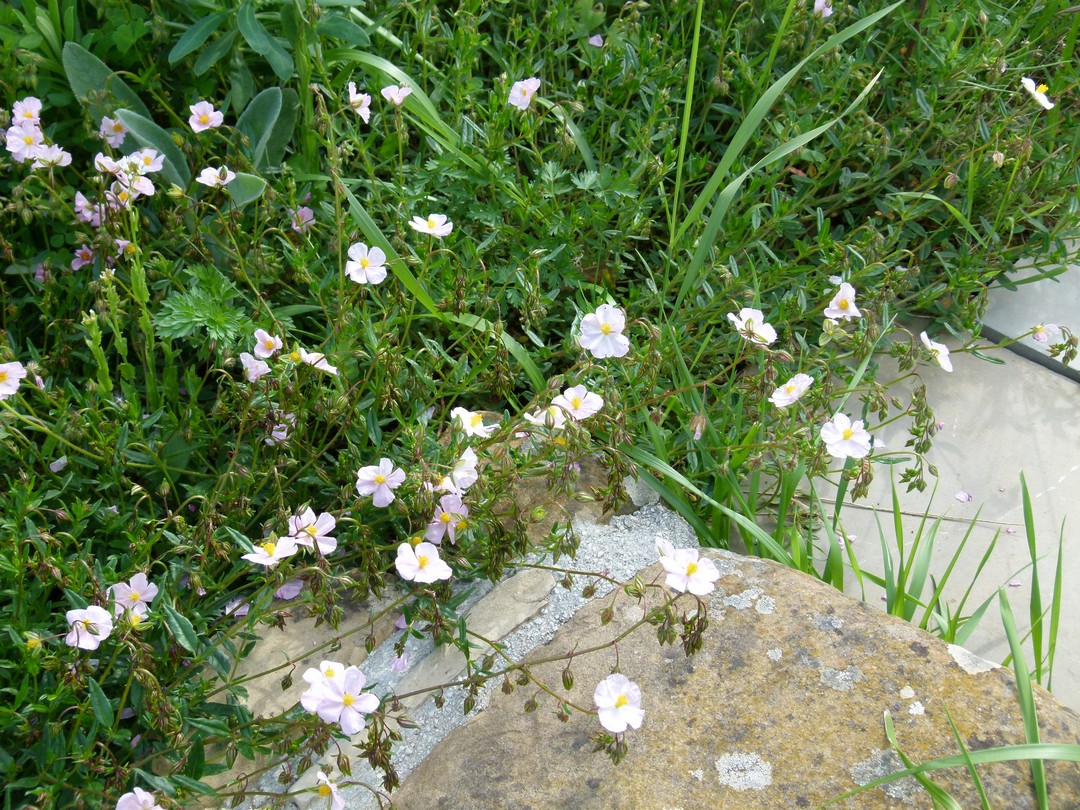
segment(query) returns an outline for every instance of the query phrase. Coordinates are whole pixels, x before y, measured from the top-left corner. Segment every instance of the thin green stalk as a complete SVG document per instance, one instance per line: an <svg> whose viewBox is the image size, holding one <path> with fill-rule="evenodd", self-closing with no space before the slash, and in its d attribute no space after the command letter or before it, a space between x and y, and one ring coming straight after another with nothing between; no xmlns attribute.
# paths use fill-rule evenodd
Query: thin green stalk
<svg viewBox="0 0 1080 810"><path fill-rule="evenodd" d="M684 102L678 151L676 161L676 175L672 207L669 212L669 245L675 244L675 224L680 212L683 186L683 174L686 151L689 139L689 131L700 41L701 24L704 0L697 0L695 11L693 37L684 96ZM792 5L796 0L791 0Z"/></svg>

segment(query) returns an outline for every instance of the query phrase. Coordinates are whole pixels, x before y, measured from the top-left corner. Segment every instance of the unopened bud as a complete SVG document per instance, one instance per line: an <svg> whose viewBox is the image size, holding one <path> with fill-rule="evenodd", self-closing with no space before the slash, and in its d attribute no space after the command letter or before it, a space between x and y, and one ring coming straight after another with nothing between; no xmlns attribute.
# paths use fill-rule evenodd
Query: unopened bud
<svg viewBox="0 0 1080 810"><path fill-rule="evenodd" d="M995 167L999 168L1003 165L1005 158L1004 154L999 151L994 151L991 156L991 159Z"/></svg>
<svg viewBox="0 0 1080 810"><path fill-rule="evenodd" d="M171 199L175 201L180 201L186 196L184 189L179 186L172 184L166 192L166 195Z"/></svg>
<svg viewBox="0 0 1080 810"><path fill-rule="evenodd" d="M944 185L946 189L950 189L954 187L957 183L959 179L958 175L956 173L950 172L946 177L944 181Z"/></svg>
<svg viewBox="0 0 1080 810"><path fill-rule="evenodd" d="M568 668L562 672L562 683L564 688L568 691L573 688L574 678L572 671Z"/></svg>

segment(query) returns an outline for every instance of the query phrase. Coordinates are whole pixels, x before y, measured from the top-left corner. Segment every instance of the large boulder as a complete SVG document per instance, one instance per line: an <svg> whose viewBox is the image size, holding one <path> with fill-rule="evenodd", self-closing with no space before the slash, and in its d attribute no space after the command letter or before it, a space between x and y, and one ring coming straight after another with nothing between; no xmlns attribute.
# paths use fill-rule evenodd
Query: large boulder
<svg viewBox="0 0 1080 810"><path fill-rule="evenodd" d="M884 736L883 711L891 712L902 751L917 762L959 753L946 712L971 750L1025 742L1013 674L947 644L901 620L880 613L807 576L766 561L709 550L723 575L708 598L709 624L700 653L688 658L679 645L662 647L648 624L617 643L619 670L642 688L645 719L641 729L628 731L629 753L618 766L593 749L592 734L602 730L595 715L574 712L564 724L553 714L558 703L531 685L493 696L489 707L447 737L392 796L397 808L553 810L557 808L810 808L903 766ZM612 621L604 626L599 617L612 598L597 599L585 607L530 659L535 661L606 644L642 618L642 604L619 593ZM592 690L617 663L614 647L573 658L574 687L567 693L560 683L565 662L538 664L531 670L555 691L582 707L592 706ZM991 806L1014 809L1036 807L1028 763L1002 763L979 768ZM1080 741L1080 718L1039 687L1034 688L1043 742ZM867 791L837 807L931 807L929 798L911 778ZM1051 807L1080 807L1080 765L1052 762L1047 764ZM932 774L964 807L980 806L971 778L963 768ZM641 572L644 582L663 581L658 565ZM522 705L536 695L541 709L527 714ZM690 611L694 599L684 595L678 604Z"/></svg>

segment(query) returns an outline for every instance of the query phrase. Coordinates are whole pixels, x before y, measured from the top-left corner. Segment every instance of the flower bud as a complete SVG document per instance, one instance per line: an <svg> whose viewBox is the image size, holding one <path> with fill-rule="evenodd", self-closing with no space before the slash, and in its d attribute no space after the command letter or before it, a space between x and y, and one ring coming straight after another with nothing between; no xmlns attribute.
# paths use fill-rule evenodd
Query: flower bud
<svg viewBox="0 0 1080 810"><path fill-rule="evenodd" d="M958 175L956 173L950 172L946 177L944 181L944 186L946 189L950 189L954 187L957 183L959 179Z"/></svg>
<svg viewBox="0 0 1080 810"><path fill-rule="evenodd" d="M991 156L991 159L995 167L999 168L1003 165L1005 158L1004 154L999 151L994 151Z"/></svg>

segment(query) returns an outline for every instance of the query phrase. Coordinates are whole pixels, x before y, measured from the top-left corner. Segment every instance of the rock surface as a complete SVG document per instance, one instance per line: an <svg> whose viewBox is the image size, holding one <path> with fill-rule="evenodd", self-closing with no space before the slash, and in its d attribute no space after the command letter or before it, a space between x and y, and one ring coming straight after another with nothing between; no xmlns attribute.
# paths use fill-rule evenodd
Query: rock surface
<svg viewBox="0 0 1080 810"><path fill-rule="evenodd" d="M710 551L722 574L717 590L707 598L709 622L701 652L688 659L679 645L659 647L654 630L646 624L612 647L573 659L574 686L568 693L560 683L565 663L539 664L532 671L556 693L582 707L592 707L592 689L616 666L642 689L645 719L641 729L628 731L629 753L618 767L593 749L592 735L602 730L595 716L576 712L563 724L555 716L556 702L533 685L494 695L489 706L447 737L392 796L397 808L521 808L812 808L903 766L885 738L882 714L890 711L903 752L917 762L958 753L945 712L950 714L970 750L1024 742L1013 676L904 622L871 609L802 574L765 561ZM599 615L611 598L598 599L580 610L532 660L579 651L613 639L642 618L642 605L620 592L614 603L614 620L602 627ZM1027 763L1003 763L979 768L992 807L1036 807ZM927 794L911 779L870 790L835 806L853 808L931 807ZM1078 742L1080 718L1035 687L1043 742ZM1047 763L1051 807L1080 807L1080 765L1052 762ZM966 808L979 805L966 770L937 771L933 778ZM663 581L658 565L641 573L644 582ZM539 710L526 714L522 705L533 695L541 702ZM694 598L684 595L677 604L685 611L694 609ZM656 591L650 591L649 606L657 605Z"/></svg>

